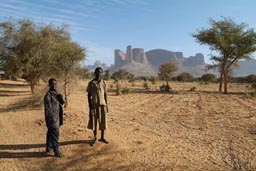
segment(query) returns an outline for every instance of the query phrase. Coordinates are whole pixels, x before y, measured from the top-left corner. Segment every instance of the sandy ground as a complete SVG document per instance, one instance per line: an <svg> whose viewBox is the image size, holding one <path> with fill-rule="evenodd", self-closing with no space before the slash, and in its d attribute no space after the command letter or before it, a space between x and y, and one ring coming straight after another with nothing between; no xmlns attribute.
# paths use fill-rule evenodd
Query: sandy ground
<svg viewBox="0 0 256 171"><path fill-rule="evenodd" d="M226 95L218 93L218 84L207 85L196 83L171 83L174 93L164 93L153 91L159 86L151 85L151 91L143 91L142 82L136 83L135 92L117 97L113 91L109 91L109 105L107 139L111 142L107 146L99 141L93 148L88 144L92 139L92 132L86 129L88 118L88 105L85 90L87 81L81 81L69 97L69 108L65 110L65 120L60 132L60 148L66 158L57 158L45 154L45 141L46 127L44 121L43 107L35 108L19 105L26 102L31 96L29 87L24 81L0 81L0 171L27 171L41 170L46 171L50 170L59 171L102 170L157 170L213 170L232 170L229 166L223 162L223 157L228 148L231 141L241 158L245 158L249 152L254 153L256 142L256 98L250 98L243 92L249 92L248 85L233 84L228 88L232 93ZM196 91L188 91L193 86L197 87ZM256 165L255 159L251 163ZM131 86L128 82L125 86ZM110 86L115 84L109 82Z"/></svg>

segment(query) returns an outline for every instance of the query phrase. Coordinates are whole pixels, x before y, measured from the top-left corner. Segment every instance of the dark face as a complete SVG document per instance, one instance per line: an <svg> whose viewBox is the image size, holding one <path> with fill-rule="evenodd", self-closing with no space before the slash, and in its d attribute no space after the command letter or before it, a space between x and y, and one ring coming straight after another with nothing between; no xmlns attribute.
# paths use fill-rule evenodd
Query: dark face
<svg viewBox="0 0 256 171"><path fill-rule="evenodd" d="M57 88L57 83L54 79L52 82L50 82L49 86L51 90L56 90Z"/></svg>
<svg viewBox="0 0 256 171"><path fill-rule="evenodd" d="M103 71L100 69L99 69L95 71L95 78L97 79L101 79L102 77Z"/></svg>

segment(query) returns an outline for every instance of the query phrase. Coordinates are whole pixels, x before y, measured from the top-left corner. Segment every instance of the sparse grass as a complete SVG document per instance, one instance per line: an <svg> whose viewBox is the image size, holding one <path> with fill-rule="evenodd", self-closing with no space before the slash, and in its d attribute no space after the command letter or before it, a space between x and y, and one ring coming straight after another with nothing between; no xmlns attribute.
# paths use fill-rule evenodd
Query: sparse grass
<svg viewBox="0 0 256 171"><path fill-rule="evenodd" d="M223 150L222 156L222 160L230 169L230 171L254 171L255 169L255 157L256 155L255 150L237 149L234 148L234 145L232 141L231 141L226 149Z"/></svg>

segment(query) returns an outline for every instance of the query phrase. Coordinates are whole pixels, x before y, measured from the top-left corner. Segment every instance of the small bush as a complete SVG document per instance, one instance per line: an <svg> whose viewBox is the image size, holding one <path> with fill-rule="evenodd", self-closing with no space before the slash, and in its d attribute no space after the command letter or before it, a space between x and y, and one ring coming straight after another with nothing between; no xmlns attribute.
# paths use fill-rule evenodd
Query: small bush
<svg viewBox="0 0 256 171"><path fill-rule="evenodd" d="M232 142L230 142L229 147L223 150L222 154L222 160L225 164L227 166L233 171L251 171L255 170L255 159L256 153L255 155L255 150L247 150L243 149L242 151L237 149L234 149L234 146Z"/></svg>
<svg viewBox="0 0 256 171"><path fill-rule="evenodd" d="M180 81L182 81L185 82L183 81L187 82L192 81L194 79L193 75L189 73L184 72L182 73L177 76L177 80Z"/></svg>
<svg viewBox="0 0 256 171"><path fill-rule="evenodd" d="M191 89L190 87L190 91L195 91L196 89L196 87L192 87Z"/></svg>
<svg viewBox="0 0 256 171"><path fill-rule="evenodd" d="M153 76L151 76L151 78L150 76L148 80L149 80L154 86L157 80L157 77Z"/></svg>
<svg viewBox="0 0 256 171"><path fill-rule="evenodd" d="M144 90L149 90L150 89L147 83L148 82L144 82L143 87L146 89Z"/></svg>
<svg viewBox="0 0 256 171"><path fill-rule="evenodd" d="M202 74L201 80L205 82L213 82L216 78L217 77L213 74L204 74L203 76Z"/></svg>
<svg viewBox="0 0 256 171"><path fill-rule="evenodd" d="M256 75L252 74L250 75L249 75L245 78L248 83L251 83L256 82Z"/></svg>
<svg viewBox="0 0 256 171"><path fill-rule="evenodd" d="M167 91L167 92L171 90L171 87L168 85L164 85L164 84L160 86L160 91Z"/></svg>
<svg viewBox="0 0 256 171"><path fill-rule="evenodd" d="M256 97L256 90L255 92L251 92L251 97Z"/></svg>
<svg viewBox="0 0 256 171"><path fill-rule="evenodd" d="M121 84L118 82L116 82L116 95L121 95Z"/></svg>
<svg viewBox="0 0 256 171"><path fill-rule="evenodd" d="M251 86L252 88L252 89L256 91L256 82L254 84L253 82Z"/></svg>
<svg viewBox="0 0 256 171"><path fill-rule="evenodd" d="M177 76L175 76L170 79L173 81L177 81Z"/></svg>
<svg viewBox="0 0 256 171"><path fill-rule="evenodd" d="M129 88L125 87L121 90L121 93L125 95L125 94L129 94L130 90Z"/></svg>

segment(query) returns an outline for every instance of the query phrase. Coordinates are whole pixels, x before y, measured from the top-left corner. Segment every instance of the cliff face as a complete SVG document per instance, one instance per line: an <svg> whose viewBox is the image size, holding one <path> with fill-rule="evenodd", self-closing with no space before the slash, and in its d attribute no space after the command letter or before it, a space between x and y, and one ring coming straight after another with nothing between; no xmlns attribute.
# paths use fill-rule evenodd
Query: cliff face
<svg viewBox="0 0 256 171"><path fill-rule="evenodd" d="M168 61L170 61L178 65L182 65L183 55L184 54L180 53L177 55L176 56L176 52L172 52L167 50L161 49L154 49L156 50L151 50L147 52L146 53L147 58L150 63L155 67L157 68L162 64Z"/></svg>
<svg viewBox="0 0 256 171"><path fill-rule="evenodd" d="M188 58L186 58L184 57L182 52L174 52L162 49L157 49L146 52L146 55L148 60L152 65L156 73L157 72L160 65L166 62L170 61L174 63L178 66L178 70L177 74L181 73L182 72L188 72L197 77L198 77L204 74L205 73L204 70L205 65L206 65L204 61L204 56L200 53L196 54L195 56L191 56Z"/></svg>
<svg viewBox="0 0 256 171"><path fill-rule="evenodd" d="M144 53L144 49L140 48L134 48L133 50L132 48L133 59L134 61L142 64L148 64L148 63L145 52Z"/></svg>
<svg viewBox="0 0 256 171"><path fill-rule="evenodd" d="M157 75L157 74L149 63L146 57L146 55L143 48L134 48L133 50L132 46L127 46L126 53L125 53L120 50L115 50L115 61L114 65L111 69L111 71L115 71L121 68L125 69L126 70L131 73L132 73L136 76L153 76Z"/></svg>
<svg viewBox="0 0 256 171"><path fill-rule="evenodd" d="M204 57L203 54L199 53L198 52L195 56L191 56L187 58L186 57L183 63L183 66L191 67L199 65L205 65Z"/></svg>
<svg viewBox="0 0 256 171"><path fill-rule="evenodd" d="M188 58L184 58L183 53L181 52L174 52L162 49L157 49L151 50L145 53L143 48L132 48L132 46L127 46L126 53L124 53L120 50L115 50L115 62L114 66L111 70L116 70L119 68L123 68L137 76L148 76L149 74L153 75L157 75L159 66L164 63L170 61L174 63L178 66L179 69L177 73L178 74L181 72L189 72L195 76L201 76L203 73L203 69L205 65L204 61L204 57L203 55L199 53L194 56L192 56Z"/></svg>
<svg viewBox="0 0 256 171"><path fill-rule="evenodd" d="M199 53L198 52L195 56L191 56L187 58L183 56L183 52L174 52L163 49L156 49L145 52L143 48L132 48L132 46L127 46L126 53L125 53L118 49L114 50L114 65L109 68L103 63L96 61L94 65L87 66L89 69L94 70L98 66L102 67L104 70L108 69L113 72L121 68L122 68L135 75L136 76L156 76L160 65L169 61L174 62L178 67L178 71L175 73L178 74L182 72L186 72L191 73L194 77L199 77L206 73L215 73L218 77L219 73L217 71L211 70L206 72L205 67L206 65L203 54ZM251 60L239 61L238 64L241 67L233 68L233 76L246 76L250 74L256 74L256 60L252 59Z"/></svg>
<svg viewBox="0 0 256 171"><path fill-rule="evenodd" d="M236 76L246 76L252 74L256 74L256 60L254 59L250 59L243 61L239 61L238 63L239 67L237 67L233 68L233 74Z"/></svg>
<svg viewBox="0 0 256 171"><path fill-rule="evenodd" d="M114 65L117 67L119 67L125 64L126 58L125 52L124 54L120 49L119 51L118 49L114 51Z"/></svg>
<svg viewBox="0 0 256 171"><path fill-rule="evenodd" d="M115 66L120 66L129 63L133 63L135 62L143 64L148 64L148 63L144 49L140 48L136 48L132 49L132 46L127 46L126 53L125 53L118 49L114 51L115 57Z"/></svg>

